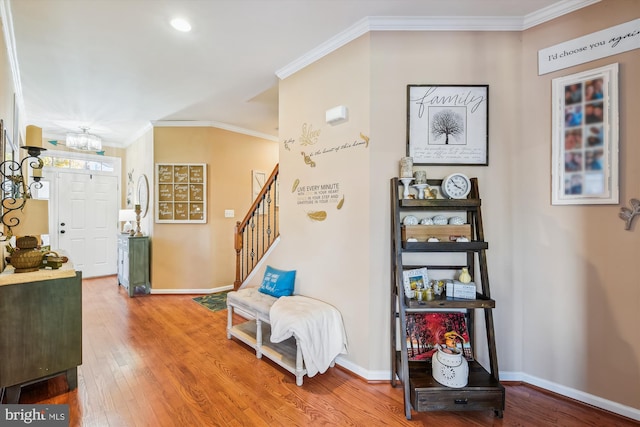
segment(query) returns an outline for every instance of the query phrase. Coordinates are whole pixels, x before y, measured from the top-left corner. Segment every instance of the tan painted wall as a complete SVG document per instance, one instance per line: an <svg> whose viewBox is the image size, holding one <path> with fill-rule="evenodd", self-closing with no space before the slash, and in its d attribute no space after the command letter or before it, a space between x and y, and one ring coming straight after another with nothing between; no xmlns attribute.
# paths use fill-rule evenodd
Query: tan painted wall
<svg viewBox="0 0 640 427"><path fill-rule="evenodd" d="M251 170L255 169L270 173L278 162L277 143L254 137L209 127L158 127L153 130L153 163L206 163L208 176L207 197L207 224L153 224L152 235L152 258L151 281L154 290L172 289L177 290L193 289L205 291L209 289L233 284L235 276L234 228L236 221L240 221L253 201L251 190ZM224 218L224 209L235 209L236 218ZM154 185L154 178L150 176L150 182Z"/></svg>
<svg viewBox="0 0 640 427"><path fill-rule="evenodd" d="M521 137L512 141L515 167L513 197L515 228L513 247L514 281L522 293L523 350L522 371L534 377L640 409L640 285L636 268L640 251L640 226L636 223L633 231L624 231L624 223L618 216L621 205L628 206L628 199L640 197L640 145L638 78L640 74L640 51L636 50L540 76L537 75L537 50L636 19L640 16L640 2L633 0L606 0L523 33L522 97L520 103L523 113ZM550 206L551 150L551 79L614 63L620 63L620 205L592 206Z"/></svg>
<svg viewBox="0 0 640 427"><path fill-rule="evenodd" d="M369 367L371 354L368 349L372 334L376 334L369 315L372 284L369 269L370 261L370 201L370 147L363 143L360 133L369 137L369 74L369 36L364 36L281 82L279 98L280 102L281 243L267 263L277 268L297 270L295 293L320 299L335 306L342 314L348 337L349 353L348 358L359 366ZM339 184L338 199L325 203L306 204L302 202L324 196L312 186ZM348 107L349 121L333 126L325 123L325 111L340 105ZM314 221L307 214L315 211L326 211L328 217L323 221ZM314 141L304 141L304 126L319 133ZM315 162L315 168L304 162L303 152ZM295 192L291 192L295 179L300 182ZM337 210L338 200L344 197L343 207Z"/></svg>
<svg viewBox="0 0 640 427"><path fill-rule="evenodd" d="M153 232L154 204L153 157L153 129L149 130L126 148L126 153L123 160L122 171L122 204L123 208L133 209L137 200L137 186L141 176L146 175L149 185L149 201L148 212L146 216L141 218L140 223L141 232L145 235L151 235Z"/></svg>
<svg viewBox="0 0 640 427"><path fill-rule="evenodd" d="M550 79L616 61L621 63L621 201L640 196L638 171L632 169L637 153L638 128L632 125L640 107L635 95L638 60L638 50L545 76L537 76L537 50L638 17L638 1L606 1L525 32L488 32L374 33L355 41L281 82L281 171L285 189L296 178L318 182L345 173L342 183L360 184L358 213L318 223L307 220L292 194L282 194L283 239L269 263L280 268L298 268L297 291L323 299L337 306L343 314L351 348L347 358L369 378L388 371L389 178L397 175L399 158L406 152L406 84L490 84L489 167L426 167L429 178L441 178L455 169L479 178L486 237L490 243L488 255L492 294L497 302L495 317L500 371L570 395L585 393L640 409L640 355L637 331L640 287L632 269L640 250L638 232L625 231L618 215L620 206L550 207L550 152L551 146ZM322 112L338 103L349 106L350 124L371 124L368 162L333 164L330 173L323 164L309 170L301 163L299 150L285 150L284 141L299 138L301 123L318 124L323 136L334 129L322 125ZM611 349L620 349L614 366L607 362ZM344 236L335 234L350 222Z"/></svg>
<svg viewBox="0 0 640 427"><path fill-rule="evenodd" d="M371 177L372 199L370 208L372 248L371 276L379 278L375 283L376 290L371 292L372 304L378 313L387 313L389 305L389 263L390 233L389 179L399 175L399 158L406 156L406 90L408 84L489 84L489 166L415 166L426 171L429 179L441 179L451 172L458 171L479 179L479 188L483 203L483 220L485 235L489 242L488 267L492 295L498 302L494 312L500 368L511 370L517 365L516 346L509 345L519 336L517 298L511 278L513 273L510 262L512 237L512 201L509 195L512 170L512 143L519 135L520 115L517 105L520 89L520 34L511 32L376 32L372 37L372 141L372 172ZM371 344L372 357L377 370L389 367L388 336L388 319L386 315L371 319L376 329L381 331L380 338ZM488 366L484 340L476 343L476 356Z"/></svg>
<svg viewBox="0 0 640 427"><path fill-rule="evenodd" d="M283 240L270 262L287 262L290 267L299 269L297 291L328 301L341 309L350 343L348 360L361 369L358 373L369 378L386 379L389 368L389 265L390 231L389 180L398 174L398 162L406 150L406 84L487 83L497 88L491 91L496 116L506 118L492 127L491 155L496 166L492 168L466 167L459 168L439 167L427 168L429 178L440 178L455 169L480 178L481 183L488 180L504 181L503 177L509 173L509 142L518 135L518 113L509 102L513 92L519 90L519 35L512 33L385 33L365 36L281 82L281 132L282 142L300 131L300 123L321 117L327 108L341 103L349 107L349 123L370 123L370 146L362 163L332 163L330 171L320 165L308 170L303 167L298 150L288 151L281 146L281 167L284 187L301 173L329 180L338 173L346 174L343 180L358 189L357 211L344 217L346 231L337 244L329 230L344 224L318 224L305 220L292 195L283 206ZM510 242L510 208L502 187L488 186L480 189L488 202L485 226L495 248L495 258L509 254L502 241ZM510 267L499 265L490 259L493 280L501 284L508 302L502 304L505 320L500 334L511 336ZM345 207L353 207L352 194L347 193ZM497 76L492 73L497 62L503 66ZM322 133L335 130L326 125L320 128ZM496 48L489 52L481 50L481 46ZM300 248L305 248L304 256L300 256Z"/></svg>

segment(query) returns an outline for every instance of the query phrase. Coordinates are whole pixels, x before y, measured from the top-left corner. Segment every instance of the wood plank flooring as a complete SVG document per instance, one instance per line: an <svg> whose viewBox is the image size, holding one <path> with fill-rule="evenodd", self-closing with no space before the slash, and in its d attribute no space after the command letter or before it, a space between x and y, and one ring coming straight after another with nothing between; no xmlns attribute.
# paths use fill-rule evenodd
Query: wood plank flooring
<svg viewBox="0 0 640 427"><path fill-rule="evenodd" d="M296 386L294 376L266 359L258 360L251 349L237 341L226 339L226 310L212 312L194 302L190 295L151 295L129 298L114 277L83 280L83 363L78 370L78 389L69 392L63 376L23 388L20 403L70 404L70 426L104 427L159 426L409 426L639 426L637 422L559 397L525 385L506 384L506 408L503 419L494 419L492 411L472 412L414 413L411 421L405 419L401 388L394 388L387 384L370 384L342 369L335 368L311 378L305 377L303 387Z"/></svg>

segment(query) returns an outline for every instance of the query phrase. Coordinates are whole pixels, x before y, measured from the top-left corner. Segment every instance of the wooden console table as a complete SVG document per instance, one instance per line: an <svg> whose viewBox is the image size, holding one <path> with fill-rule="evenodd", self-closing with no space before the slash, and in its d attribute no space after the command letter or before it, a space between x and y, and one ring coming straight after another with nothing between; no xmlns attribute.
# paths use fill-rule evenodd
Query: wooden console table
<svg viewBox="0 0 640 427"><path fill-rule="evenodd" d="M21 387L36 382L65 373L70 390L77 388L77 368L82 362L82 291L81 284L82 274L74 269L72 263L67 263L57 270L41 270L34 272L16 274L10 265L0 275L0 382L1 396L6 395L6 404L14 404L19 402Z"/></svg>

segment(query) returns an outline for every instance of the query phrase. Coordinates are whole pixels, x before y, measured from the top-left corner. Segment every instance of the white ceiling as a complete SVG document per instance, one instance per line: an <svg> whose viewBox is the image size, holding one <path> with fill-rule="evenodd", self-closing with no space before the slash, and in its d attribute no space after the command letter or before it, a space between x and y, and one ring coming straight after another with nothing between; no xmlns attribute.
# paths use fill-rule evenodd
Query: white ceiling
<svg viewBox="0 0 640 427"><path fill-rule="evenodd" d="M168 121L194 121L257 135L276 137L278 124L277 87L279 80L367 31L471 29L522 30L599 0L0 0L5 37L8 41L10 61L19 72L18 105L24 114L26 124L42 126L45 138L63 138L64 133L84 127L103 138L105 145L125 147L153 125ZM188 33L176 32L168 23L176 15L188 19L193 29Z"/></svg>

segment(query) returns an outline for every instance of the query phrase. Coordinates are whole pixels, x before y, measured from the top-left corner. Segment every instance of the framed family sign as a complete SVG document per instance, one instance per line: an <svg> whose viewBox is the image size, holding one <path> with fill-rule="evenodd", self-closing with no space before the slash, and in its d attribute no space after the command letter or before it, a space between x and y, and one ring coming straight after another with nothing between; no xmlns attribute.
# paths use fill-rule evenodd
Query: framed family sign
<svg viewBox="0 0 640 427"><path fill-rule="evenodd" d="M488 165L488 141L489 85L407 85L407 156L413 157L413 164L422 165Z"/></svg>
<svg viewBox="0 0 640 427"><path fill-rule="evenodd" d="M618 171L618 63L560 78L552 79L552 205L589 204L619 204Z"/></svg>
<svg viewBox="0 0 640 427"><path fill-rule="evenodd" d="M207 203L206 197L207 193L207 171L206 164L202 163L195 164L191 163L156 163L156 223L207 223L206 207Z"/></svg>

